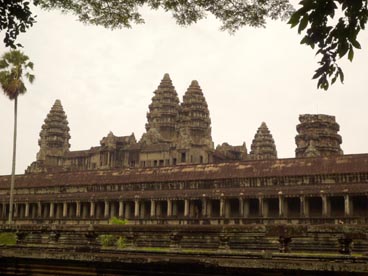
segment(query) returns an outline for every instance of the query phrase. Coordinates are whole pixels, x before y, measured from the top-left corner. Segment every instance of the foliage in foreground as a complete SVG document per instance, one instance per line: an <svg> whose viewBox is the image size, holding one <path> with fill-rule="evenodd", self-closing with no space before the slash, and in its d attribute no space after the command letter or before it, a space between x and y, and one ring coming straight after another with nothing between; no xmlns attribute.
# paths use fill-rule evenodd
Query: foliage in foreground
<svg viewBox="0 0 368 276"><path fill-rule="evenodd" d="M317 87L326 90L339 78L343 84L344 79L344 75L342 70L337 61L346 55L351 62L354 56L354 49L361 49L361 46L357 39L361 30L364 30L368 19L368 10L367 6L368 0L306 0L300 2L301 7L290 18L289 23L293 27L298 26L298 32L300 33L305 30L305 34L300 44L308 45L313 49L317 47L316 54L321 56L319 63L319 67L315 72L313 79L318 79Z"/></svg>
<svg viewBox="0 0 368 276"><path fill-rule="evenodd" d="M190 0L186 1L180 0L107 0L103 1L97 0L32 0L35 5L47 10L57 9L67 13L71 13L77 16L81 22L113 29L125 27L129 28L134 24L145 23L139 9L144 6L154 10L161 9L172 14L178 25L190 25L211 14L217 18L222 24L221 29L232 33L245 26L258 27L264 27L267 19L290 19L289 24L293 27L298 26L298 33L306 32L300 43L317 49L316 54L321 56L318 67L313 77L318 80L317 87L326 90L338 79L343 83L344 75L342 70L337 61L345 56L352 62L354 55L354 48L360 50L361 46L357 39L360 31L364 30L368 17L367 0L301 0L299 8L296 12L288 0ZM35 23L35 16L31 12L28 0L0 0L0 31L5 30L4 42L6 46L14 48L20 45L15 42L19 34L25 31Z"/></svg>
<svg viewBox="0 0 368 276"><path fill-rule="evenodd" d="M19 0L0 0L0 31L5 30L5 36L3 41L6 47L10 47L14 49L21 44L16 44L16 40L18 36L21 32L25 32L29 28L36 22L35 19L36 16L32 14L31 9L30 11L29 1Z"/></svg>

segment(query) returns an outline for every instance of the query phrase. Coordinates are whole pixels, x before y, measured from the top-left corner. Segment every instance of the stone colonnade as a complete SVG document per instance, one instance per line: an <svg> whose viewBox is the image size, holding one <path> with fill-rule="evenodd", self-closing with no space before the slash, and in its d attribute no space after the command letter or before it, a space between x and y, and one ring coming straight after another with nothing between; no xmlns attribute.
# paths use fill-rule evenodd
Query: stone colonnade
<svg viewBox="0 0 368 276"><path fill-rule="evenodd" d="M199 199L146 199L137 197L133 199L88 200L57 202L35 202L15 203L14 214L15 219L96 219L107 219L113 217L128 219L182 218L194 219L199 218L287 218L339 217L368 216L368 196L355 196L347 195L331 196L325 195L315 196L286 197L280 194L276 197L269 197L261 196L254 198L248 198L243 196L235 197L229 197L221 196L217 198L211 198L204 196ZM0 216L6 219L9 205L3 202L0 206Z"/></svg>

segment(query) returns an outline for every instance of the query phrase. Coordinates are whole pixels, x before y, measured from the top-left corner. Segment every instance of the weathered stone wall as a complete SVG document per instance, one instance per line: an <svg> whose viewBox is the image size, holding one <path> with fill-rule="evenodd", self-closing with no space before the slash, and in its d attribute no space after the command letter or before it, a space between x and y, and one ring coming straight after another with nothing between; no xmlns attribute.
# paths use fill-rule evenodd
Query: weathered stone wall
<svg viewBox="0 0 368 276"><path fill-rule="evenodd" d="M0 226L0 233L7 232L15 232L17 237L17 244L12 246L0 246L0 261L8 265L10 258L17 258L21 260L46 260L50 262L61 260L67 265L71 262L86 262L93 266L97 263L104 264L118 264L122 267L126 264L131 264L141 268L160 263L165 266L172 264L188 266L206 266L205 271L219 272L227 269L236 272L267 270L273 272L303 272L334 271L354 273L368 273L368 259L367 254L368 248L367 225L354 226L336 225L301 226L282 225L272 226L259 225L237 226L162 226L158 225L150 226L109 225L81 226L36 226L24 225L16 227ZM1 265L0 271L6 267Z"/></svg>

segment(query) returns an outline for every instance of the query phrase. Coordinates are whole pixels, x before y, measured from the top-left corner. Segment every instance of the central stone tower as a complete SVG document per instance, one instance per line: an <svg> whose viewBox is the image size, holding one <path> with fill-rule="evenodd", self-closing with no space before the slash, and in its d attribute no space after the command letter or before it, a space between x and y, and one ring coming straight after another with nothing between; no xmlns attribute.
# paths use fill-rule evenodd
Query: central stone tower
<svg viewBox="0 0 368 276"><path fill-rule="evenodd" d="M165 74L158 88L154 91L154 95L152 99L152 102L149 106L149 111L147 114L147 121L146 128L147 134L151 132L151 134L154 132L154 135L148 135L148 136L155 136L158 143L159 142L173 142L176 137L178 117L179 115L179 100L175 89L170 78L169 74Z"/></svg>

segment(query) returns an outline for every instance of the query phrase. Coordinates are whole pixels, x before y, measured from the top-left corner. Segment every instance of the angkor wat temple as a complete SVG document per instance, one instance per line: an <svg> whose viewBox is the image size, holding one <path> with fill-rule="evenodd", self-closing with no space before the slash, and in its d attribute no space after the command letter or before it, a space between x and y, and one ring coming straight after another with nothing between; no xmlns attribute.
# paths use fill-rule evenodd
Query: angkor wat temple
<svg viewBox="0 0 368 276"><path fill-rule="evenodd" d="M297 127L295 158L278 159L274 140L266 124L261 124L254 137L248 154L246 145L234 146L224 143L215 148L211 135L211 121L206 100L197 81L192 81L181 103L168 74L165 74L152 99L147 116L146 131L138 142L133 134L120 137L111 132L100 141L100 145L87 150L70 151L68 121L60 101L56 100L45 120L41 130L37 158L27 169L25 174L16 176L15 207L14 219L16 223L46 222L64 224L107 223L112 216L127 219L129 223L142 224L236 224L259 223L366 223L368 219L368 154L344 155L340 146L342 141L334 115L300 115ZM0 176L0 219L5 223L8 211L10 176Z"/></svg>

